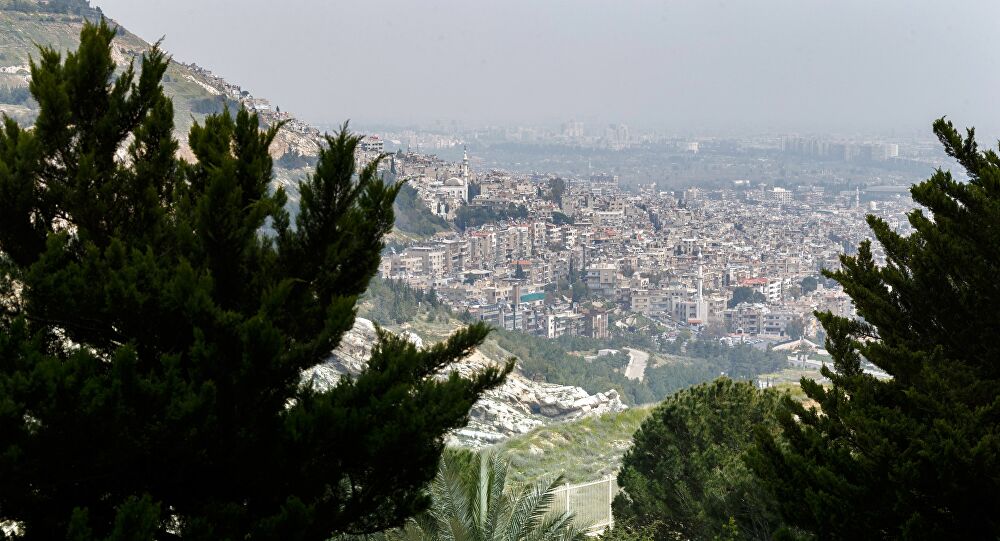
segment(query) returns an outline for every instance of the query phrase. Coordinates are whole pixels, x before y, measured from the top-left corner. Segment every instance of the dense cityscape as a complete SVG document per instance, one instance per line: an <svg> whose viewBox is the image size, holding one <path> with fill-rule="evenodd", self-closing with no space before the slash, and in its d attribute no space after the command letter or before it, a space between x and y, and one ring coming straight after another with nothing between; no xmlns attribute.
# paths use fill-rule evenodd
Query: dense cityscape
<svg viewBox="0 0 1000 541"><path fill-rule="evenodd" d="M763 541L1000 539L1000 311L1000 153L994 149L998 3L978 0L960 8L930 0L718 3L572 0L327 2L90 0L0 0L0 541L228 541Z"/></svg>
<svg viewBox="0 0 1000 541"><path fill-rule="evenodd" d="M774 343L818 334L812 312L818 310L851 316L851 302L833 283L820 277L820 269L838 269L839 255L870 235L864 216L874 213L904 233L908 225L904 215L914 207L905 190L885 187L835 191L814 184L787 189L734 180L727 188L660 191L654 183L625 192L614 175L597 174L581 179L545 175L471 170L468 158L456 164L424 155L399 153L389 156L386 168L413 187L432 213L460 225L459 231L442 231L425 240L398 245L383 257L380 274L435 293L454 309L502 328L553 338L566 334L606 338L615 326L624 326L636 316L648 318L668 329L667 338L681 329L712 332L727 339Z"/></svg>

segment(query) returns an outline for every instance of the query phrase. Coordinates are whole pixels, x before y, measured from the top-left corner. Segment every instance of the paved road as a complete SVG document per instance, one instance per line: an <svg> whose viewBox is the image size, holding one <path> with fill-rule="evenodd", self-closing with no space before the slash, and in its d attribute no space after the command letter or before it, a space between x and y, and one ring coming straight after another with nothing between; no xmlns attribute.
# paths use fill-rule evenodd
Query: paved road
<svg viewBox="0 0 1000 541"><path fill-rule="evenodd" d="M625 377L630 379L642 381L649 357L649 353L631 348L624 348L629 353L630 359L629 363L625 371Z"/></svg>

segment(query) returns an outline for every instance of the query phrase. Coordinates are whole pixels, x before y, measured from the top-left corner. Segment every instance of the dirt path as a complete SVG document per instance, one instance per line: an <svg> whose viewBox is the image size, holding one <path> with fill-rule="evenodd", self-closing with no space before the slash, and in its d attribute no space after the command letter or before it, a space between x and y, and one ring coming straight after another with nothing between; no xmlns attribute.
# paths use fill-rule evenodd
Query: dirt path
<svg viewBox="0 0 1000 541"><path fill-rule="evenodd" d="M642 381L649 357L649 353L631 348L624 348L629 353L630 359L629 363L625 371L625 377L630 379Z"/></svg>

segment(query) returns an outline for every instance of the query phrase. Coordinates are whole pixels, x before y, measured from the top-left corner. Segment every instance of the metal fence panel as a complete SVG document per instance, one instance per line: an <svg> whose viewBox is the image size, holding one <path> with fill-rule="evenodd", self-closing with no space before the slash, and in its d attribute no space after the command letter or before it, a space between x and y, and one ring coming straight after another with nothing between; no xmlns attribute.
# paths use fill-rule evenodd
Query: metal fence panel
<svg viewBox="0 0 1000 541"><path fill-rule="evenodd" d="M573 522L579 528L591 531L602 531L613 523L611 504L619 489L616 480L612 477L601 480L573 485L566 485L556 490L554 494L554 499L548 510L549 514L559 514L568 511L574 514Z"/></svg>

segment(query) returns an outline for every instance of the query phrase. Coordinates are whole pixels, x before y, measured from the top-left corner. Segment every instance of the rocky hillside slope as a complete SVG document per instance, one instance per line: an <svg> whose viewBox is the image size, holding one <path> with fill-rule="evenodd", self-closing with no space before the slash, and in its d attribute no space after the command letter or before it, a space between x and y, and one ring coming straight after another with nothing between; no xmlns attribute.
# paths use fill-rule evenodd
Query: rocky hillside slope
<svg viewBox="0 0 1000 541"><path fill-rule="evenodd" d="M190 157L190 151L186 145L188 132L192 124L228 106L232 109L242 105L258 113L265 127L280 121L287 122L276 138L271 150L276 160L275 174L277 183L290 187L307 173L308 167L318 152L320 132L268 102L196 65L171 61L163 82L166 94L172 98L175 110L176 135L181 144L181 156ZM30 77L29 59L38 57L36 43L61 51L74 50L79 44L79 34L85 20L98 20L103 14L93 9L83 0L62 1L72 6L64 12L52 12L48 2L33 0L0 0L0 111L23 124L31 124L37 113L37 105L26 92ZM150 44L118 25L119 34L113 45L113 57L120 68L139 60L142 54L150 49Z"/></svg>
<svg viewBox="0 0 1000 541"><path fill-rule="evenodd" d="M589 416L623 411L627 408L615 390L592 395L580 388L532 381L515 372L510 375L503 386L488 393L473 408L468 425L454 432L449 440L451 444L477 448L495 444L517 434L526 434L537 428L559 422L580 419ZM353 328L344 338L327 363L307 371L303 378L322 389L334 385L343 374L358 374L365 366L376 338L375 325L367 319L358 318ZM455 367L462 374L469 374L495 361L478 352ZM420 337L411 332L405 335L419 347L424 343Z"/></svg>
<svg viewBox="0 0 1000 541"><path fill-rule="evenodd" d="M85 21L105 18L118 27L118 35L113 44L113 56L120 69L135 61L138 66L140 57L153 46L130 32L98 9L91 7L87 0L0 0L0 111L23 125L31 125L37 115L37 107L28 90L30 78L29 60L38 57L38 44L63 52L76 49L79 44L79 35ZM164 92L173 100L175 112L175 135L180 143L180 156L186 159L194 158L186 142L192 123L202 121L210 114L221 112L226 106L232 111L242 106L259 114L263 129L282 121L283 125L271 147L274 164L274 185L283 186L288 194L292 213L296 211L298 196L297 184L313 171L322 137L320 131L271 103L195 64L187 64L172 60L163 79ZM420 200L396 204L397 226L389 238L398 242L427 237L439 230L447 229L447 223L428 232L426 224L436 219Z"/></svg>

